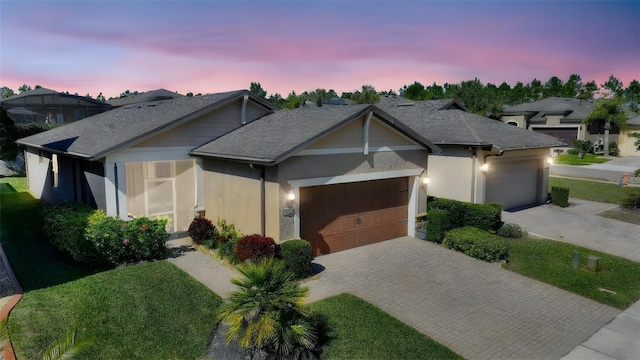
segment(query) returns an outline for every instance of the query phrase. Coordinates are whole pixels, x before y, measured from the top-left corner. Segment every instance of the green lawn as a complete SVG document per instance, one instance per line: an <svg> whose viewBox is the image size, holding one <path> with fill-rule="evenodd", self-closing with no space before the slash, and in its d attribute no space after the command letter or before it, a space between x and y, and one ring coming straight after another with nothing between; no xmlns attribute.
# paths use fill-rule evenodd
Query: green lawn
<svg viewBox="0 0 640 360"><path fill-rule="evenodd" d="M39 203L25 189L25 178L1 178L0 183L0 238L13 268L25 291L24 297L13 311L9 319L10 333L18 358L33 359L53 341L65 336L67 330L76 330L80 337L95 338L96 342L80 354L80 359L137 359L200 358L205 355L215 321L215 316L222 299L169 262L162 261L125 267L98 273L80 268L63 260L53 247L40 238Z"/></svg>
<svg viewBox="0 0 640 360"><path fill-rule="evenodd" d="M326 318L330 327L328 342L323 349L322 358L327 359L463 359L449 349L401 322L373 305L351 294L342 294L315 302L309 305Z"/></svg>
<svg viewBox="0 0 640 360"><path fill-rule="evenodd" d="M603 303L619 309L625 309L640 299L640 264L626 259L569 244L547 239L507 239L510 247L510 261L502 266L507 269ZM594 255L601 257L602 272L598 273L590 272L583 269L575 269L570 266L574 250L582 253L582 265L586 266L587 256ZM603 288L615 292L615 295L598 289Z"/></svg>
<svg viewBox="0 0 640 360"><path fill-rule="evenodd" d="M620 208L613 210L608 210L598 213L597 215L607 218L613 219L638 225L640 225L640 210L637 210Z"/></svg>
<svg viewBox="0 0 640 360"><path fill-rule="evenodd" d="M601 156L597 156L593 154L586 153L581 160L577 155L565 154L559 154L556 160L557 164L566 165L585 165L603 163L610 160Z"/></svg>
<svg viewBox="0 0 640 360"><path fill-rule="evenodd" d="M549 177L549 190L553 186L557 186L569 188L569 197L574 198L607 203L619 204L628 196L629 192L636 191L640 191L640 188L632 187L621 187L616 184L612 184L583 180L571 179L555 177Z"/></svg>

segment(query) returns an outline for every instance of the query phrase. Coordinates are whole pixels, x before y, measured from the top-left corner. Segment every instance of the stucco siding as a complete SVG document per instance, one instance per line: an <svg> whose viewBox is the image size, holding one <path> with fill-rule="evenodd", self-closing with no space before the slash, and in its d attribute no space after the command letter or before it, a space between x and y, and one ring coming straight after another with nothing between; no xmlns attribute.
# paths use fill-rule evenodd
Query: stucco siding
<svg viewBox="0 0 640 360"><path fill-rule="evenodd" d="M630 134L636 133L640 133L640 126L629 126L623 130L619 137L619 142L620 156L640 156L640 151L636 148L635 143L638 139Z"/></svg>
<svg viewBox="0 0 640 360"><path fill-rule="evenodd" d="M155 137L139 143L134 147L188 146L196 147L204 144L241 126L241 113L242 99L217 110L181 125L165 132ZM251 102L247 102L246 121L250 122L268 113L268 110Z"/></svg>
<svg viewBox="0 0 640 360"><path fill-rule="evenodd" d="M363 130L365 116L344 126L337 131L310 145L307 149L332 149L359 148L363 148ZM387 126L373 116L370 122L368 135L369 137L369 146L373 148L387 146L387 147L394 146L418 145L388 126Z"/></svg>
<svg viewBox="0 0 640 360"><path fill-rule="evenodd" d="M560 121L561 118L565 116L563 115L547 115L546 117L545 115L546 121L546 125L549 126L557 126L561 124Z"/></svg>
<svg viewBox="0 0 640 360"><path fill-rule="evenodd" d="M35 198L47 201L46 197L43 198L44 189L51 186L50 171L51 162L50 155L44 154L41 156L39 151L29 148L25 149L25 161L28 172L27 176L28 178L28 185L29 189Z"/></svg>
<svg viewBox="0 0 640 360"><path fill-rule="evenodd" d="M523 115L510 115L506 116L501 116L500 120L505 123L514 122L518 124L517 126L521 128L526 128L526 123L525 116Z"/></svg>
<svg viewBox="0 0 640 360"><path fill-rule="evenodd" d="M428 161L428 172L430 180L428 187L428 195L468 202L473 202L473 186L475 185L474 176L474 165L475 161L471 156L465 157L444 156L430 155Z"/></svg>

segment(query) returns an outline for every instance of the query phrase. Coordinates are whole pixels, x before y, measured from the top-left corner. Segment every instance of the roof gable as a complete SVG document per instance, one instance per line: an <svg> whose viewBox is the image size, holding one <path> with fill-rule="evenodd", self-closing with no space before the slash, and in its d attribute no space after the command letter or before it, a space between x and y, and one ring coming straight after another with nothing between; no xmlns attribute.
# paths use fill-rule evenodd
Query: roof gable
<svg viewBox="0 0 640 360"><path fill-rule="evenodd" d="M191 154L231 160L275 165L315 143L339 131L350 123L361 119L370 113L405 136L425 147L440 152L438 148L406 126L374 106L370 105L352 105L331 107L287 109L281 110L257 120L211 142L193 150Z"/></svg>

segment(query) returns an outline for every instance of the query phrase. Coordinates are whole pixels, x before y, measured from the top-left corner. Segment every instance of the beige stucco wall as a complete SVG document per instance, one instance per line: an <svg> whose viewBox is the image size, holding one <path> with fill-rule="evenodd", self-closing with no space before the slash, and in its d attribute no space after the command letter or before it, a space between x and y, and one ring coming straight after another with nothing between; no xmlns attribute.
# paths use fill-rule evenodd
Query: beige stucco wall
<svg viewBox="0 0 640 360"><path fill-rule="evenodd" d="M560 123L560 119L564 117L564 115L547 115L546 117L545 115L546 121L546 125L549 126L557 126L561 125Z"/></svg>
<svg viewBox="0 0 640 360"><path fill-rule="evenodd" d="M444 149L447 156L430 155L428 161L428 172L430 180L428 187L428 194L433 196L470 202L474 202L474 186L476 186L475 175L475 169L477 161L470 150L459 149L462 151L457 151L453 148L445 148Z"/></svg>
<svg viewBox="0 0 640 360"><path fill-rule="evenodd" d="M244 234L261 233L261 196L260 171L252 169L249 164L207 159L203 160L203 172L205 216L213 222L223 219L230 223L235 225L238 230ZM279 202L279 185L272 181L277 171L273 168L266 167L265 172L265 235L279 240L279 226L278 219L281 213Z"/></svg>
<svg viewBox="0 0 640 360"><path fill-rule="evenodd" d="M640 151L637 150L635 143L638 139L629 134L636 133L640 133L640 126L626 126L621 132L619 138L619 142L620 156L640 156Z"/></svg>

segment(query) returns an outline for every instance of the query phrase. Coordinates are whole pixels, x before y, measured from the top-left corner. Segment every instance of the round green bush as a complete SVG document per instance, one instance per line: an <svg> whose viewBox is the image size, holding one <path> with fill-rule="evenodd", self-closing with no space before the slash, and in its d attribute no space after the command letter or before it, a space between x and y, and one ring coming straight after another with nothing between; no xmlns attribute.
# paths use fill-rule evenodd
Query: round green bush
<svg viewBox="0 0 640 360"><path fill-rule="evenodd" d="M522 238L526 236L527 232L521 228L518 224L509 223L505 223L497 232L498 235L508 238Z"/></svg>
<svg viewBox="0 0 640 360"><path fill-rule="evenodd" d="M307 241L300 239L292 239L284 242L280 244L280 249L282 258L285 264L285 269L293 273L297 279L308 277L312 272L311 262L312 260L312 251L311 244Z"/></svg>

